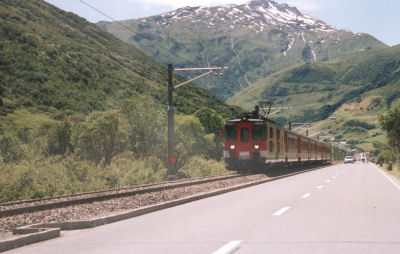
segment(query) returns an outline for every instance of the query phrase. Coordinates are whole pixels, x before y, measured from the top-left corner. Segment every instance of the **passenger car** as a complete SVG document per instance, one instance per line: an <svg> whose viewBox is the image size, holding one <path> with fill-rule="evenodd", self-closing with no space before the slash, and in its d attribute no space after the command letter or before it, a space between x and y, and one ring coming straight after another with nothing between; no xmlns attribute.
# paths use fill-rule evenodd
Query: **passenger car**
<svg viewBox="0 0 400 254"><path fill-rule="evenodd" d="M352 156L346 156L344 160L345 165L347 163L354 163L354 160Z"/></svg>

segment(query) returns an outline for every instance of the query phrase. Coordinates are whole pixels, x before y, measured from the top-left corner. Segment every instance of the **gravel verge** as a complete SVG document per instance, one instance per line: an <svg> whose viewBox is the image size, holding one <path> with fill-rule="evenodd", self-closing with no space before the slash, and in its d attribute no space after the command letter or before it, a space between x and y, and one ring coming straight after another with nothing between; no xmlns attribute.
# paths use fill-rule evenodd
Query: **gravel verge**
<svg viewBox="0 0 400 254"><path fill-rule="evenodd" d="M191 196L197 194L204 193L245 183L257 181L269 178L265 175L261 174L240 177L190 186L171 189L148 193L139 194L131 196L118 198L102 201L98 201L85 204L73 205L61 208L56 208L43 211L22 214L0 218L0 240L8 239L13 236L10 232L15 228L32 224L58 222L73 221L93 218L123 211L132 210L140 207L152 205Z"/></svg>

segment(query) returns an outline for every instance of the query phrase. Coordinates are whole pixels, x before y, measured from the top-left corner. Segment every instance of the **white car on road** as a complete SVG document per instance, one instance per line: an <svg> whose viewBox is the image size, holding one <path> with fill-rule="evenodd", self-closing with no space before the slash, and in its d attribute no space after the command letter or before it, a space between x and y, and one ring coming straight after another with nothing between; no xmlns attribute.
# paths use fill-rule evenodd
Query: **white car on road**
<svg viewBox="0 0 400 254"><path fill-rule="evenodd" d="M344 160L345 165L347 163L354 163L354 160L352 156L346 156Z"/></svg>

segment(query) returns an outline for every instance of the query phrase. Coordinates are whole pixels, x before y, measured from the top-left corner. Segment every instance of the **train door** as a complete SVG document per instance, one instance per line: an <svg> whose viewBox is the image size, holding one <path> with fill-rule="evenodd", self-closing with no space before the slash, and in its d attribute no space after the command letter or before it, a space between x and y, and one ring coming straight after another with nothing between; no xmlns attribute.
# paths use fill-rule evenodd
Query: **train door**
<svg viewBox="0 0 400 254"><path fill-rule="evenodd" d="M244 125L240 127L239 132L239 149L240 153L239 154L239 159L245 160L250 159L250 153L251 149L250 140L250 125Z"/></svg>

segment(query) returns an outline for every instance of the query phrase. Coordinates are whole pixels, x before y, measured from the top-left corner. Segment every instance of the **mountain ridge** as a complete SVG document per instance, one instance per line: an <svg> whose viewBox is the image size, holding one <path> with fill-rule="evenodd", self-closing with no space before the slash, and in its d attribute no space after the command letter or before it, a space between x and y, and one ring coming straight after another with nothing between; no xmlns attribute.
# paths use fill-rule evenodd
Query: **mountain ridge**
<svg viewBox="0 0 400 254"><path fill-rule="evenodd" d="M185 7L159 15L137 19L118 21L138 33L128 31L117 23L109 22L96 23L104 29L112 33L124 41L131 43L164 64L171 63L184 67L204 66L220 65L231 67L222 80L202 80L198 84L224 100L251 84L271 74L284 69L292 65L307 62L326 61L347 55L361 50L385 48L386 45L367 34L354 34L347 30L340 30L333 27L320 20L301 13L295 7L266 0L259 0L240 5L227 5L211 7ZM160 45L169 48L175 53L182 56L191 62L180 59L161 49Z"/></svg>

